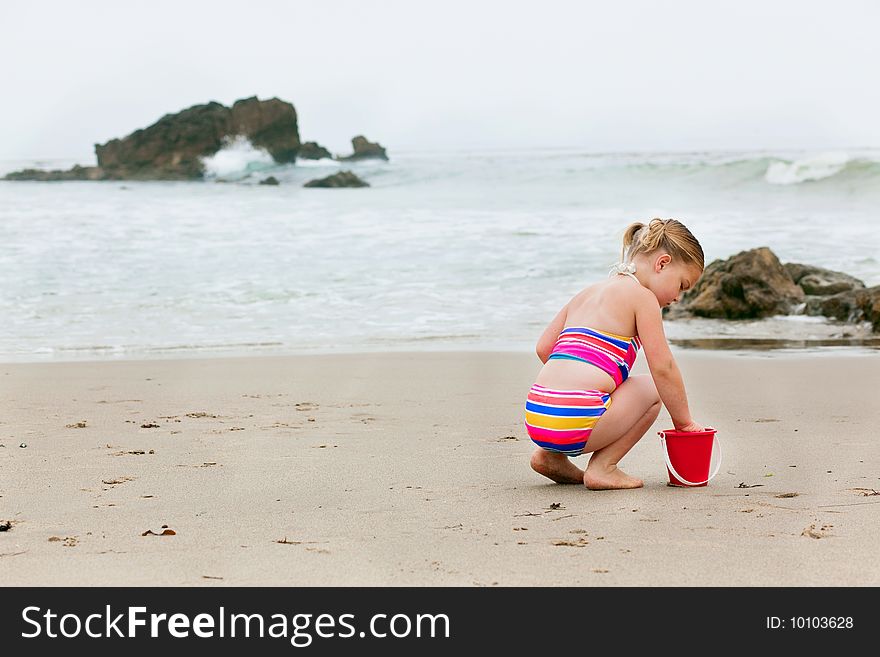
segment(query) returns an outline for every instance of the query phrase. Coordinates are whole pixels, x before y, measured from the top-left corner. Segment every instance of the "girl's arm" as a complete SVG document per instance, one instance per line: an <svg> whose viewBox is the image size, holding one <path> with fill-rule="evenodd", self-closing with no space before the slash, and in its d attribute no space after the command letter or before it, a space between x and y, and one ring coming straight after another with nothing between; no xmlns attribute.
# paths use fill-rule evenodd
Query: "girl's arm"
<svg viewBox="0 0 880 657"><path fill-rule="evenodd" d="M692 431L703 430L693 420L689 408L683 379L668 344L663 327L661 310L655 295L648 290L644 290L645 294L640 294L636 303L636 319L637 331L651 374L660 397L668 411L677 430Z"/></svg>
<svg viewBox="0 0 880 657"><path fill-rule="evenodd" d="M564 306L549 324L540 338L536 346L536 352L542 363L546 363L558 337L564 328L568 310L569 302Z"/></svg>

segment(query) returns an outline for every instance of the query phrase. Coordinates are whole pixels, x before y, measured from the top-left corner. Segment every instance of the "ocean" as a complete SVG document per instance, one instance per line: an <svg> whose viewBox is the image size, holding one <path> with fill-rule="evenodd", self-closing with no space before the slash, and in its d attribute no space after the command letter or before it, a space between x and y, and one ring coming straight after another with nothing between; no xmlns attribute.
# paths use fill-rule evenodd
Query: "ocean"
<svg viewBox="0 0 880 657"><path fill-rule="evenodd" d="M531 350L553 316L577 291L603 277L619 258L622 232L631 221L674 217L684 222L701 242L708 262L759 246L769 246L783 262L800 262L850 273L870 286L880 284L880 150L862 149L828 152L591 153L568 149L473 152L397 152L389 147L390 160L340 164L330 160L279 166L246 143L236 142L205 163L210 174L206 182L0 182L1 361L190 357L195 355L435 350ZM675 345L716 348L735 344L806 349L828 345L871 344L869 326L840 325L817 317L792 316L745 322L698 320L666 322L666 334ZM342 169L352 170L372 186L364 189L305 189L303 182ZM56 168L94 164L93 158L0 162L0 175L25 167ZM270 174L280 181L279 187L256 184Z"/></svg>

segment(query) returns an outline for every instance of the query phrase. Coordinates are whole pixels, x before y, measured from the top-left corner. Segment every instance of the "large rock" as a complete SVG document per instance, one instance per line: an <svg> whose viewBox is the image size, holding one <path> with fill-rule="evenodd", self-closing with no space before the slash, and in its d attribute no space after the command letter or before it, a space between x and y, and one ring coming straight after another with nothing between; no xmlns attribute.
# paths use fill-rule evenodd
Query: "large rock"
<svg viewBox="0 0 880 657"><path fill-rule="evenodd" d="M341 171L337 173L320 179L312 180L304 184L304 187L319 188L363 187L367 187L370 185L349 171Z"/></svg>
<svg viewBox="0 0 880 657"><path fill-rule="evenodd" d="M388 160L386 149L377 143L370 142L363 136L358 136L352 138L353 154L348 156L341 156L336 159L343 161L347 161L367 159L377 159Z"/></svg>
<svg viewBox="0 0 880 657"><path fill-rule="evenodd" d="M203 175L202 158L213 155L225 145L227 138L243 135L255 146L266 149L277 163L294 162L300 145L296 112L293 105L275 98L263 101L252 97L236 101L230 109L216 102L193 106L175 114L167 114L151 126L136 131L122 139L114 139L102 145L95 145L98 167L75 167L68 172L43 172L28 170L6 175L9 180L129 179L148 180L175 180L200 179Z"/></svg>
<svg viewBox="0 0 880 657"><path fill-rule="evenodd" d="M314 142L304 142L301 146L297 153L297 159L304 159L315 160L324 159L332 159L332 154L325 148Z"/></svg>
<svg viewBox="0 0 880 657"><path fill-rule="evenodd" d="M847 274L826 269L798 263L785 263L783 267L797 285L803 290L806 295L826 296L857 289L865 288L864 282Z"/></svg>
<svg viewBox="0 0 880 657"><path fill-rule="evenodd" d="M255 147L266 149L277 163L291 163L295 161L300 144L296 110L292 104L276 98L260 101L255 97L236 101L231 108L229 132L229 136L242 135L248 138Z"/></svg>
<svg viewBox="0 0 880 657"><path fill-rule="evenodd" d="M667 310L666 315L671 318L693 315L703 317L729 319L752 319L790 313L794 305L804 301L804 292L793 281L773 252L767 246L735 254L727 260L716 260L709 264L695 287L683 295L680 303Z"/></svg>
<svg viewBox="0 0 880 657"><path fill-rule="evenodd" d="M213 155L224 146L226 139L241 135L249 139L255 147L265 148L277 163L294 162L299 143L296 112L292 105L276 98L264 101L253 97L236 101L230 109L217 102L194 106L176 114L168 114L149 127L135 132L123 139L116 139L95 147L99 167L109 173L114 172L127 179L197 179L203 176L202 158Z"/></svg>

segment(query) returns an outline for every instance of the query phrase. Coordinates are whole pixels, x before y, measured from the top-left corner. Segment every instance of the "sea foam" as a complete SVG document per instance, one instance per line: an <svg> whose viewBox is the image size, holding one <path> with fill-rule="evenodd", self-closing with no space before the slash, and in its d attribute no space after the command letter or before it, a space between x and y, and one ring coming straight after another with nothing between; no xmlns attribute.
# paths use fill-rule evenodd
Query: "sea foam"
<svg viewBox="0 0 880 657"><path fill-rule="evenodd" d="M236 180L246 177L255 171L260 171L277 165L272 157L265 149L255 148L247 138L240 135L231 140L226 139L226 144L213 156L202 158L206 178L229 180Z"/></svg>
<svg viewBox="0 0 880 657"><path fill-rule="evenodd" d="M771 184L788 185L819 180L833 176L843 171L851 160L850 156L844 152L828 152L819 155L791 162L774 162L770 164L765 174L765 180Z"/></svg>

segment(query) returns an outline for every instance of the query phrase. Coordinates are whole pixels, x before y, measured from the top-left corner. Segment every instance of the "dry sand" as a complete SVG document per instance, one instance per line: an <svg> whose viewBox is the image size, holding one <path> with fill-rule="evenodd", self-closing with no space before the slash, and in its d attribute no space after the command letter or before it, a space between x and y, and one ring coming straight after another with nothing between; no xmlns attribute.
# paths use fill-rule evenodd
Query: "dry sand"
<svg viewBox="0 0 880 657"><path fill-rule="evenodd" d="M879 585L880 455L880 354L751 356L678 351L695 418L718 428L724 456L722 470L707 488L668 488L656 430L671 426L666 412L620 465L646 482L644 489L599 492L547 482L528 468L532 446L522 426L524 397L541 365L534 355L518 353L407 353L0 365L4 414L0 426L0 520L12 523L0 536L0 580L6 585ZM634 373L647 371L641 357Z"/></svg>

